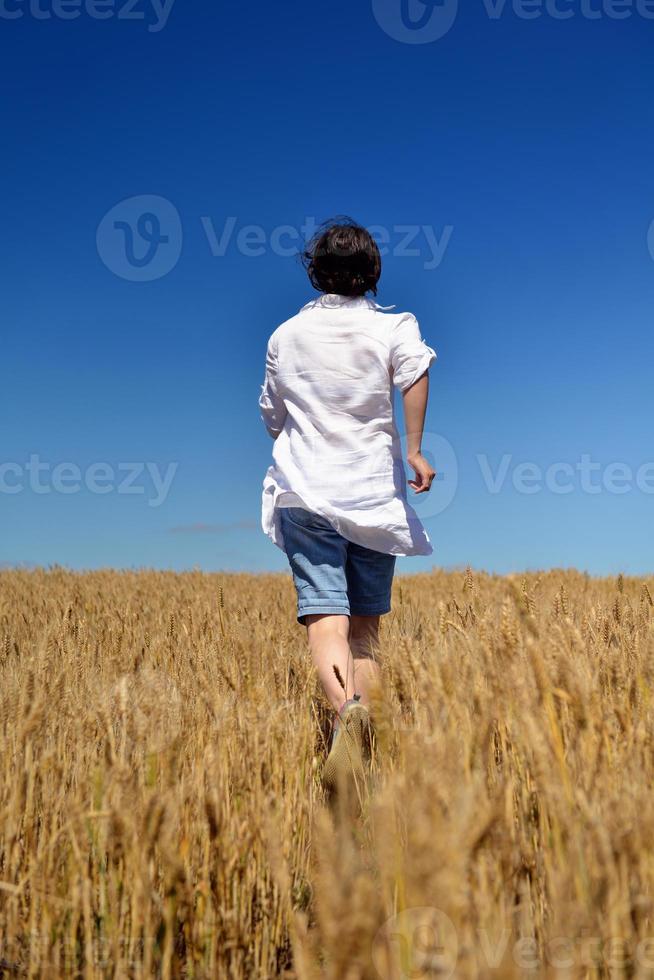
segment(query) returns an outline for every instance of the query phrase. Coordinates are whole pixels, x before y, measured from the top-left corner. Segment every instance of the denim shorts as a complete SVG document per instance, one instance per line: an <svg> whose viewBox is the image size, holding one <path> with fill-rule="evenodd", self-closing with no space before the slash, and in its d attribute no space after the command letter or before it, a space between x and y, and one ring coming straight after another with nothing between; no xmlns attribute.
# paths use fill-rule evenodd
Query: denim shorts
<svg viewBox="0 0 654 980"><path fill-rule="evenodd" d="M298 597L297 620L304 625L304 616L311 614L330 614L372 616L388 613L391 607L391 590L396 556L375 551L349 541L340 535L326 518L300 507L282 507L279 511L285 550L289 561Z"/></svg>

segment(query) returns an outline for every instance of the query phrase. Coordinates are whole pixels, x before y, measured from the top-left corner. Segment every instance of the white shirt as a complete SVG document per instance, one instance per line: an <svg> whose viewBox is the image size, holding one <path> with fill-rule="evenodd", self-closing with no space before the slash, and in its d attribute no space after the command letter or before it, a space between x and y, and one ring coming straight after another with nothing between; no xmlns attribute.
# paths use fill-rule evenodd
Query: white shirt
<svg viewBox="0 0 654 980"><path fill-rule="evenodd" d="M264 478L262 500L262 527L276 545L284 549L278 510L282 506L302 506L325 517L344 538L374 550L393 555L430 555L432 546L416 513L406 500L406 479L393 405L393 384L403 392L428 369L437 356L422 339L416 318L410 313L389 313L368 298L352 298L327 294L311 302L273 332L267 348L265 380L259 401L262 420L275 440L272 463Z"/></svg>

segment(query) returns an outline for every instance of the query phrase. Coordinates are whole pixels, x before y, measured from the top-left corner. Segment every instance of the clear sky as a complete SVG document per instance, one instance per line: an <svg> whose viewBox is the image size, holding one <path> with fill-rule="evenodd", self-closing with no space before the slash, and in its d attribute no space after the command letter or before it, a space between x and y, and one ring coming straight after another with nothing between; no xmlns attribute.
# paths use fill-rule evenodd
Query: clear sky
<svg viewBox="0 0 654 980"><path fill-rule="evenodd" d="M257 408L267 336L313 295L295 256L300 229L341 212L371 227L388 250L378 300L416 313L425 339L437 350L425 443L442 475L433 495L417 506L435 546L433 557L399 561L400 572L464 565L500 571L571 565L596 573L651 572L654 566L653 314L654 306L654 4L645 0L558 0L558 4L436 0L330 0L254 4L105 0L0 0L0 59L2 156L0 468L0 563L273 570L285 568L285 558L259 530L260 489L271 448Z"/></svg>

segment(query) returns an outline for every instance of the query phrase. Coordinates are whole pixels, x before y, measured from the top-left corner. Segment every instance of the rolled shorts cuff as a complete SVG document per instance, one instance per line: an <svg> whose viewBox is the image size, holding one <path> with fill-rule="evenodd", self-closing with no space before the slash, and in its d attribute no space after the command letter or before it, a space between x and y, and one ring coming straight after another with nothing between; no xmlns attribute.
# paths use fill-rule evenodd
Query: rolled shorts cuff
<svg viewBox="0 0 654 980"><path fill-rule="evenodd" d="M383 615L391 611L390 596L382 595L377 597L373 597L364 602L357 601L351 602L344 598L340 600L334 597L330 598L321 598L313 596L298 599L297 622L305 626L304 617L308 615L335 615L358 616L374 616Z"/></svg>
<svg viewBox="0 0 654 980"><path fill-rule="evenodd" d="M350 614L356 616L374 616L388 614L391 610L391 602L389 596L383 595L383 596L372 598L364 602L352 602Z"/></svg>
<svg viewBox="0 0 654 980"><path fill-rule="evenodd" d="M315 595L298 595L297 619L300 624L304 625L304 617L307 615L323 615L327 614L342 615L350 616L350 605L346 596L319 596Z"/></svg>

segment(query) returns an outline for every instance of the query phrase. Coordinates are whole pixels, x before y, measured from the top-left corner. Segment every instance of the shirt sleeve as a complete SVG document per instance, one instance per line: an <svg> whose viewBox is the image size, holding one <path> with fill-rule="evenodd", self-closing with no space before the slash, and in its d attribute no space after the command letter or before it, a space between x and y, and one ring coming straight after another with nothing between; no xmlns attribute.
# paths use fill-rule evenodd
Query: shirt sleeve
<svg viewBox="0 0 654 980"><path fill-rule="evenodd" d="M393 379L393 383L402 393L406 390L425 373L436 359L436 352L423 341L417 320L412 314L406 314L400 319L391 332L390 355Z"/></svg>
<svg viewBox="0 0 654 980"><path fill-rule="evenodd" d="M277 372L278 368L278 360L276 347L271 337L268 343L266 358L265 378L259 399L259 405L261 412L261 418L270 435L275 438L279 435L283 428L287 413L285 404L279 392Z"/></svg>

